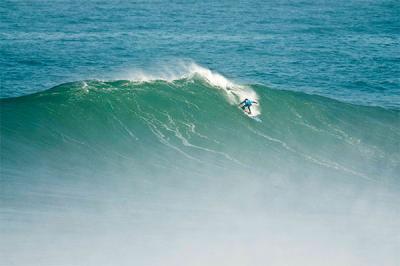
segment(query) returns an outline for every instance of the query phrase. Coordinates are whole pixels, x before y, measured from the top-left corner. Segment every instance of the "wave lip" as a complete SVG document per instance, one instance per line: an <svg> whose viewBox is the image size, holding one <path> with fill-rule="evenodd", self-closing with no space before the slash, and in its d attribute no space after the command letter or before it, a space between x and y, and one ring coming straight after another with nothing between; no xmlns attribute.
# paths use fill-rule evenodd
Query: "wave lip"
<svg viewBox="0 0 400 266"><path fill-rule="evenodd" d="M138 70L133 70L127 75L127 79L134 82L148 82L160 80L168 82L184 79L199 79L209 84L212 88L221 89L224 93L229 103L233 105L238 104L246 98L252 99L259 102L259 95L249 86L241 85L236 83L219 73L199 65L193 62L185 62L182 61L175 63L173 68L170 66L161 68L157 70L148 71ZM252 105L252 113L256 116L261 114L261 110L260 105Z"/></svg>

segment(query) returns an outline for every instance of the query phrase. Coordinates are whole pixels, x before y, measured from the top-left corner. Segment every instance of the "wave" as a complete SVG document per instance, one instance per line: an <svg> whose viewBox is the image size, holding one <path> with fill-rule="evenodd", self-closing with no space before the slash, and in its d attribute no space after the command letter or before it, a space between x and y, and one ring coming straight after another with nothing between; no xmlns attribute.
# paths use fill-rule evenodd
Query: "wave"
<svg viewBox="0 0 400 266"><path fill-rule="evenodd" d="M285 265L294 265L311 251L316 262L311 265L320 265L319 254L335 254L339 254L343 263L358 261L358 265L371 264L363 258L376 251L376 242L384 243L378 253L389 263L395 259L389 249L396 246L394 221L398 221L398 174L400 170L400 134L399 111L354 105L318 96L295 92L271 89L263 85L246 85L236 84L219 74L193 64L184 74L169 78L161 75L146 75L128 80L103 81L91 80L68 83L31 95L0 100L1 212L0 224L4 231L0 247L10 264L27 264L34 259L44 265L52 265L72 261L61 249L77 255L85 265L104 265L104 261L124 262L148 262L158 266L160 261L152 261L156 252L163 262L176 259L175 250L188 249L187 261L194 263L205 256L210 259L204 264L221 265L214 252L234 254L237 248L250 256L261 256L263 261L278 262ZM245 97L259 100L258 121L246 116L237 105ZM363 242L350 241L342 253L342 241L336 240L344 235ZM123 259L113 253L116 249L124 250L129 246L133 251ZM269 247L265 257L251 247ZM289 252L296 260L290 261L277 255ZM88 260L80 250L90 251L97 255ZM363 246L362 260L355 256ZM318 234L310 233L307 228L319 229ZM370 233L370 238L365 238L365 227Z"/></svg>
<svg viewBox="0 0 400 266"><path fill-rule="evenodd" d="M40 152L50 141L56 145L52 149L57 153L58 145L72 146L79 146L95 150L108 145L109 152L129 157L144 156L135 154L139 147L145 150L153 150L156 154L158 149L176 153L199 162L211 156L263 171L272 158L291 156L316 166L375 180L382 172L392 177L399 168L398 140L400 133L398 124L399 112L375 107L365 107L340 102L323 97L294 92L273 90L262 85L238 85L219 74L193 64L186 68L186 74L176 79L161 79L166 77L142 74L138 80L96 81L86 81L63 84L46 91L27 96L2 100L1 129L3 149L22 157L13 145L29 139L27 146L35 146ZM243 98L253 98L261 103L252 110L264 122L258 123L244 115L236 106ZM6 161L14 160L7 155ZM146 160L153 161L151 155ZM286 160L278 159L281 163Z"/></svg>

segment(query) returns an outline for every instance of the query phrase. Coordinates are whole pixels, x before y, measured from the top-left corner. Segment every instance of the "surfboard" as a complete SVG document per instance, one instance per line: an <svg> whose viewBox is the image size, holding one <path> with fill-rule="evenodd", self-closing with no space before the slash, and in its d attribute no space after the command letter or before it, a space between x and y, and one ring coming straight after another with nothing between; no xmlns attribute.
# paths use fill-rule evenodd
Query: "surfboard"
<svg viewBox="0 0 400 266"><path fill-rule="evenodd" d="M240 107L239 107L244 114L250 118L258 122L262 122L262 121L259 116L259 114L251 113L249 113L247 109L243 109Z"/></svg>
<svg viewBox="0 0 400 266"><path fill-rule="evenodd" d="M253 116L250 116L248 117L256 121L261 123L262 122L261 118L257 115Z"/></svg>

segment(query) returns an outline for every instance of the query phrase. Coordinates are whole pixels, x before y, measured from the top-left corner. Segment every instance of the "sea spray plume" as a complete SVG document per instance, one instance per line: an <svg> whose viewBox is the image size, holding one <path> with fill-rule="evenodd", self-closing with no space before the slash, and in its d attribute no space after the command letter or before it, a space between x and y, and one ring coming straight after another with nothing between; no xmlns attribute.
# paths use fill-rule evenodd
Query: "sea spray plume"
<svg viewBox="0 0 400 266"><path fill-rule="evenodd" d="M219 73L199 65L193 62L177 61L178 62L161 65L154 69L148 70L133 70L127 75L128 79L134 82L147 82L159 80L170 82L182 79L199 79L209 84L214 89L220 89L223 91L226 98L231 105L237 105L246 98L252 99L259 102L259 96L250 86L240 85L230 80ZM252 106L252 112L255 116L261 114L260 104Z"/></svg>
<svg viewBox="0 0 400 266"><path fill-rule="evenodd" d="M193 63L188 66L189 73L189 77L194 77L198 76L214 87L222 89L227 97L230 104L237 104L243 100L247 98L259 101L259 98L257 94L254 90L247 86L241 85L236 84L217 72L214 72L208 69ZM259 104L252 107L252 111L254 115L259 115L261 112Z"/></svg>

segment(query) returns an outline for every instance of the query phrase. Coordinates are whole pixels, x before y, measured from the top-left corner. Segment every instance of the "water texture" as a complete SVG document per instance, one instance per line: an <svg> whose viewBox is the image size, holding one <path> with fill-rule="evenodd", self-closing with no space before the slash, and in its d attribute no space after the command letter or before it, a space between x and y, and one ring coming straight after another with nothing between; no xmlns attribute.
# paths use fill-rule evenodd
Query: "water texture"
<svg viewBox="0 0 400 266"><path fill-rule="evenodd" d="M0 1L0 265L70 266L143 265L259 265L288 266L353 265L358 266L399 265L400 181L399 5L397 1L141 1ZM246 115L237 105L245 98L255 99L260 104L252 106L253 117Z"/></svg>
<svg viewBox="0 0 400 266"><path fill-rule="evenodd" d="M65 82L97 78L106 80L125 78L131 68L144 68L158 65L166 60L189 59L209 68L246 83L261 83L277 88L309 92L366 105L374 105L398 108L400 103L400 72L399 61L400 39L399 35L400 21L398 14L400 10L398 1L256 1L69 1L57 0L13 1L5 0L0 2L0 53L1 97L17 96L47 89Z"/></svg>

